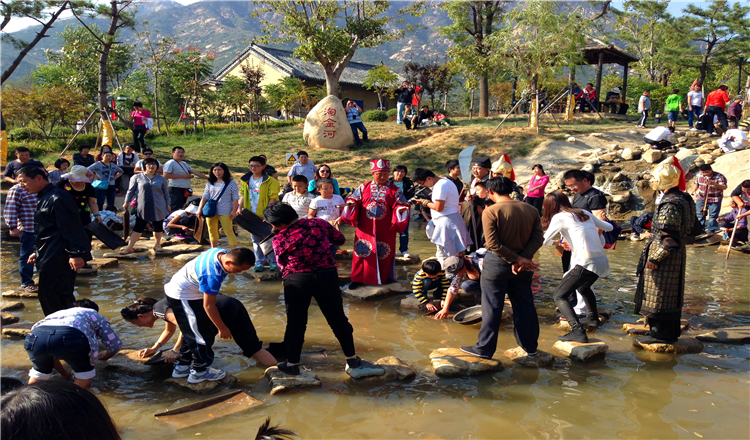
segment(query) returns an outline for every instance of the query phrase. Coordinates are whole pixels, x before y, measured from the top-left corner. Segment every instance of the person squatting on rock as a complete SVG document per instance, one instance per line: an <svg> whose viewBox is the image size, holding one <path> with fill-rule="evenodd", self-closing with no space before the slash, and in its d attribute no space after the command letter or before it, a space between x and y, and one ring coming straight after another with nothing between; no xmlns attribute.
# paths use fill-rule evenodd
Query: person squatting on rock
<svg viewBox="0 0 750 440"><path fill-rule="evenodd" d="M675 128L673 127L669 127L657 126L644 136L644 142L650 145L652 149L662 150L671 148L673 144L671 142Z"/></svg>
<svg viewBox="0 0 750 440"><path fill-rule="evenodd" d="M684 298L685 286L686 248L684 243L693 228L696 217L696 205L682 192L686 189L684 172L676 158L672 157L656 166L652 174L651 185L654 190L663 191L664 195L656 208L652 222L651 235L643 249L637 269L638 281L635 294L635 313L645 316L650 330L648 335L637 338L640 343L676 343L681 333L680 320Z"/></svg>
<svg viewBox="0 0 750 440"><path fill-rule="evenodd" d="M460 212L459 199L459 194L454 183L445 177L437 177L432 171L422 168L418 168L413 172L412 180L416 183L432 190L432 200L416 199L415 202L430 209L432 220L428 223L427 234L430 241L436 245L437 249L436 255L442 266L446 258L453 256L465 251L473 243Z"/></svg>
<svg viewBox="0 0 750 440"><path fill-rule="evenodd" d="M547 228L544 238L546 246L553 245L558 235L562 235L571 248L570 270L565 273L561 282L553 294L555 303L570 325L572 332L558 338L562 341L589 342L583 325L598 327L599 321L596 299L591 287L598 278L609 276L610 270L607 256L604 250L604 237L599 234L598 229L610 231L614 228L611 224L598 219L591 213L583 209L573 208L567 196L561 191L556 191L545 196L543 209L542 226ZM587 311L585 318L579 319L570 304L569 299L576 292L581 292Z"/></svg>
<svg viewBox="0 0 750 440"><path fill-rule="evenodd" d="M533 272L538 270L538 265L531 260L543 243L544 235L538 211L532 206L522 202L512 200L509 196L513 189L513 183L506 177L496 177L489 180L487 184L490 198L495 202L483 212L483 224L485 233L487 253L484 259L482 276L480 280L481 288L482 322L478 337L478 342L473 346L460 347L463 352L485 358L491 358L497 347L498 335L505 298L507 293L513 309L514 334L519 345L531 356L536 355L539 333L539 322L533 299L531 287Z"/></svg>
<svg viewBox="0 0 750 440"><path fill-rule="evenodd" d="M435 315L435 319L443 319L447 317L453 302L458 294L459 287L468 294L481 295L480 279L485 249L481 249L482 253L478 251L472 259L461 255L448 257L445 262L445 270L446 276L450 277L450 285L444 299L441 302L441 310ZM463 281L465 275L469 280Z"/></svg>
<svg viewBox="0 0 750 440"><path fill-rule="evenodd" d="M254 327L247 311L240 301L232 297L219 293L216 298L216 308L222 320L229 330L235 342L240 348L244 356L256 359L261 365L268 367L277 364L276 360L269 352L262 348L262 342L258 338ZM178 322L166 298L159 300L148 297L140 297L132 304L122 309L120 313L123 319L136 326L152 328L157 320L163 320L166 327L151 347L139 350L139 357L148 358L152 356L172 338L178 326ZM172 377L177 378L189 377L192 360L192 354L187 344L184 345L180 334L173 348L163 353L164 362L170 363L177 361L173 368ZM213 336L217 331L214 327ZM210 329L205 330L210 333Z"/></svg>
<svg viewBox="0 0 750 440"><path fill-rule="evenodd" d="M264 219L278 231L273 240L273 246L282 275L287 315L287 323L284 339L287 350L287 361L277 365L280 370L288 374L295 375L301 374L299 366L308 318L308 310L313 297L340 344L346 359L345 371L354 377L365 371L374 375L382 375L386 371L375 364L360 359L356 354L353 336L353 329L343 309L343 302L338 282L338 273L329 248L333 245L342 246L346 241L344 235L326 221L318 218L307 218L299 219L295 210L290 206L282 203L271 205L264 210Z"/></svg>
<svg viewBox="0 0 750 440"><path fill-rule="evenodd" d="M396 236L404 230L408 224L410 207L401 190L394 184L389 184L390 161L383 159L370 160L370 170L374 180L361 184L346 200L346 206L342 214L343 221L356 228L352 266L350 289L354 289L363 284L374 285L388 284L396 281L395 270L395 246Z"/></svg>
<svg viewBox="0 0 750 440"><path fill-rule="evenodd" d="M56 187L48 182L45 170L37 167L23 167L18 172L19 182L26 192L37 195L38 200L34 216L35 246L35 252L28 258L28 263L35 264L39 273L38 298L45 316L70 307L75 298L73 293L75 285L76 272L83 267L86 261L91 260L91 240L81 224L75 200L64 190Z"/></svg>
<svg viewBox="0 0 750 440"><path fill-rule="evenodd" d="M414 296L420 303L420 309L432 312L438 311L438 308L434 305L434 301L442 301L448 289L450 284L440 263L437 259L428 259L422 262L421 269L415 275L412 281L412 292ZM429 300L427 295L430 290L434 291L432 301Z"/></svg>
<svg viewBox="0 0 750 440"><path fill-rule="evenodd" d="M735 246L740 242L747 243L748 239L747 216L750 215L750 207L745 206L740 209L737 203L732 199L730 202L731 211L726 215L717 219L721 228L725 235L725 239L728 240L734 237L730 245Z"/></svg>
<svg viewBox="0 0 750 440"><path fill-rule="evenodd" d="M187 381L191 383L199 383L207 380L216 381L225 377L226 373L222 370L211 367L214 357L212 348L216 334L222 339L230 339L234 336L229 326L222 318L217 306L219 291L226 276L231 273L239 273L251 268L255 261L253 251L247 248L237 248L227 251L220 248L213 248L204 252L181 268L164 287L168 305L172 312L182 334L182 341L190 351L192 357ZM183 370L181 374L188 373Z"/></svg>

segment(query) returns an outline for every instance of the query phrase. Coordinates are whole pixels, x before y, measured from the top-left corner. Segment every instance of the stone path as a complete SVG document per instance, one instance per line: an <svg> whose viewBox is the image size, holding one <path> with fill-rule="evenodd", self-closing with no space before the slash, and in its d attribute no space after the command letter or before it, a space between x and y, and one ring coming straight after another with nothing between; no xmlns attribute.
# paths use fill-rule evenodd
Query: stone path
<svg viewBox="0 0 750 440"><path fill-rule="evenodd" d="M25 322L19 322L14 324L4 325L2 329L2 335L7 336L13 338L24 338L30 333L32 326L36 323L27 321Z"/></svg>
<svg viewBox="0 0 750 440"><path fill-rule="evenodd" d="M9 290L3 291L0 295L4 298L38 298L37 292L28 292L20 288L16 288Z"/></svg>
<svg viewBox="0 0 750 440"><path fill-rule="evenodd" d="M668 353L672 354L695 353L700 353L703 349L703 344L695 338L687 337L680 337L676 343L672 344L643 344L639 342L637 338L633 340L633 345L655 353Z"/></svg>
<svg viewBox="0 0 750 440"><path fill-rule="evenodd" d="M168 384L172 384L184 389L190 390L199 394L204 394L209 393L221 387L228 387L236 384L237 379L234 375L227 374L225 377L217 381L205 381L195 384L189 383L186 377L184 378L175 378L171 377L163 381Z"/></svg>
<svg viewBox="0 0 750 440"><path fill-rule="evenodd" d="M264 376L269 381L271 388L270 394L272 395L293 390L320 387L322 383L318 376L311 372L302 370L300 374L296 376L287 374L274 366L267 369Z"/></svg>
<svg viewBox="0 0 750 440"><path fill-rule="evenodd" d="M534 356L528 356L526 351L520 347L515 347L517 348L506 350L503 354L515 363L522 366L532 368L542 368L551 366L555 360L554 356L549 353L537 349L537 354Z"/></svg>
<svg viewBox="0 0 750 440"><path fill-rule="evenodd" d="M388 296L407 293L411 293L411 286L396 282L389 284L376 286L372 285L360 285L357 289L351 290L347 288L342 291L344 295L350 298L362 300L368 300L379 299Z"/></svg>
<svg viewBox="0 0 750 440"><path fill-rule="evenodd" d="M443 377L453 377L472 376L488 372L502 371L503 367L500 361L495 359L485 359L465 353L457 348L442 348L434 351L429 355L434 373L438 376Z"/></svg>
<svg viewBox="0 0 750 440"><path fill-rule="evenodd" d="M735 344L746 344L750 343L750 326L739 326L735 327L731 327L718 329L706 332L695 337L700 341L707 342L713 342Z"/></svg>
<svg viewBox="0 0 750 440"><path fill-rule="evenodd" d="M10 311L19 310L25 308L25 306L23 302L18 301L12 302L14 301L3 301L0 305L0 310L3 311Z"/></svg>
<svg viewBox="0 0 750 440"><path fill-rule="evenodd" d="M17 323L20 319L20 318L12 314L5 312L0 312L1 314L1 322L3 326Z"/></svg>
<svg viewBox="0 0 750 440"><path fill-rule="evenodd" d="M588 343L571 342L567 341L558 341L553 345L553 349L561 354L570 358L570 359L582 362L586 362L596 358L602 357L608 350L608 345L600 340L590 338Z"/></svg>

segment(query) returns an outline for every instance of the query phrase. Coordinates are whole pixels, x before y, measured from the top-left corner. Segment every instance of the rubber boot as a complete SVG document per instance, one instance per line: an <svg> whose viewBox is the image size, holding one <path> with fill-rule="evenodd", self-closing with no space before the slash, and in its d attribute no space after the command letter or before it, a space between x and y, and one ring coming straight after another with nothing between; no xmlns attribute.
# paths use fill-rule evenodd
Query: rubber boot
<svg viewBox="0 0 750 440"><path fill-rule="evenodd" d="M569 333L558 338L561 341L587 343L589 342L586 333L585 329L580 327L575 328Z"/></svg>

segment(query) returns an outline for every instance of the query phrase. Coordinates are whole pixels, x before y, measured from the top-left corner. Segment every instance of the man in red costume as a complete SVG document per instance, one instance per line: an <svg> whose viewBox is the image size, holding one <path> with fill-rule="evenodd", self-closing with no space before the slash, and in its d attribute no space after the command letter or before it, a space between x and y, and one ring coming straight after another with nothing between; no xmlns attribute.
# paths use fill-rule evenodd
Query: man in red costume
<svg viewBox="0 0 750 440"><path fill-rule="evenodd" d="M354 289L363 284L380 285L396 281L395 272L395 247L396 237L408 227L409 205L402 192L396 185L387 183L391 171L390 161L383 159L370 160L370 165L373 181L361 184L347 199L347 205L343 212L342 217L345 222L356 228L350 289Z"/></svg>

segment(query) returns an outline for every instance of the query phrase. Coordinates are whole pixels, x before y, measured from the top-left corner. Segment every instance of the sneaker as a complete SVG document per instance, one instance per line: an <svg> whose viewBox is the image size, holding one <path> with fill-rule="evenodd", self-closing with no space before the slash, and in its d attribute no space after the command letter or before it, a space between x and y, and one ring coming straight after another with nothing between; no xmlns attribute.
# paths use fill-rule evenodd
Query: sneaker
<svg viewBox="0 0 750 440"><path fill-rule="evenodd" d="M403 256L403 258L411 259L409 258L411 258L411 254L407 253L409 252L404 252L402 256Z"/></svg>
<svg viewBox="0 0 750 440"><path fill-rule="evenodd" d="M271 272L275 272L279 270L278 266L274 264L271 264L269 270Z"/></svg>
<svg viewBox="0 0 750 440"><path fill-rule="evenodd" d="M557 337L560 341L564 341L584 343L589 343L588 338L585 329L579 327L579 328L574 329L569 333L565 335Z"/></svg>
<svg viewBox="0 0 750 440"><path fill-rule="evenodd" d="M465 353L481 358L485 359L489 359L492 357L480 353L472 346L463 346L465 347L460 347L460 350Z"/></svg>
<svg viewBox="0 0 750 440"><path fill-rule="evenodd" d="M173 369L172 376L174 378L181 378L188 377L190 374L190 366L188 365L182 365L176 364Z"/></svg>
<svg viewBox="0 0 750 440"><path fill-rule="evenodd" d="M277 364L277 368L283 372L290 375L294 375L295 376L300 374L300 369L298 365L290 365L289 366L287 362L282 362Z"/></svg>
<svg viewBox="0 0 750 440"><path fill-rule="evenodd" d="M259 265L255 265L254 270L256 272L262 272L264 269L264 265L262 264L257 264Z"/></svg>
<svg viewBox="0 0 750 440"><path fill-rule="evenodd" d="M691 131L698 131L698 129L694 127L692 127L688 130Z"/></svg>
<svg viewBox="0 0 750 440"><path fill-rule="evenodd" d="M193 369L190 369L190 373L187 380L190 383L195 384L200 383L206 381L217 381L222 379L226 376L226 372L220 369L209 367L205 371L201 372L197 372Z"/></svg>
<svg viewBox="0 0 750 440"><path fill-rule="evenodd" d="M353 359L347 359L346 361L345 372L351 377L356 378L360 378L377 376L381 376L385 374L385 369L378 365L368 361L363 360L358 356Z"/></svg>

